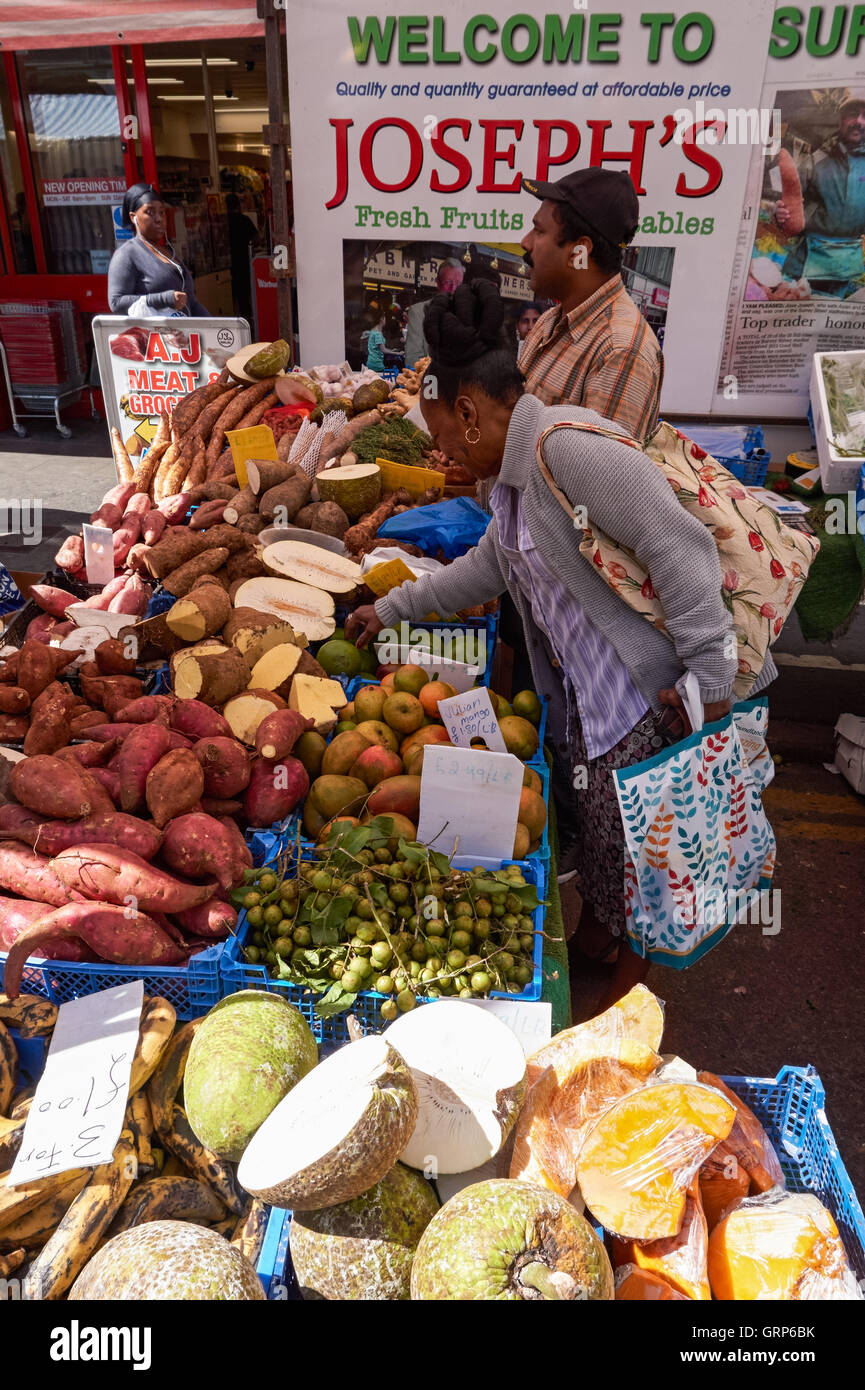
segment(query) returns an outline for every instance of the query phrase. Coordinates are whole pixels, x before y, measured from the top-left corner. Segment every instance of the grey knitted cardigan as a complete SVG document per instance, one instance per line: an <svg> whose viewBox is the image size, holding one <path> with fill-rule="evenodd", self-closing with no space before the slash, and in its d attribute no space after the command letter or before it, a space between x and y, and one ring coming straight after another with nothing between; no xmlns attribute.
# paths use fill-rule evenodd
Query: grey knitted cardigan
<svg viewBox="0 0 865 1390"><path fill-rule="evenodd" d="M612 644L650 706L659 711L658 690L673 686L687 668L697 676L704 703L730 698L738 661L724 652L734 648L732 619L721 598L721 571L717 548L708 530L681 506L658 466L638 451L602 436L559 429L545 441L544 456L555 480L573 505L583 505L591 522L638 555L663 606L670 636L655 629L620 598L578 550L582 537L549 490L536 464L536 443L542 431L560 420L579 420L610 425L594 412L574 406L545 407L536 397L524 395L513 411L498 480L522 492L525 521L549 564L581 604L588 617ZM530 606L511 573L493 519L478 545L442 570L394 589L375 603L376 614L390 628L403 619L417 621L432 610L446 615L491 600L508 590L522 619L537 692L561 700L545 642L533 621ZM756 695L777 673L770 654L753 688Z"/></svg>
<svg viewBox="0 0 865 1390"><path fill-rule="evenodd" d="M138 236L121 244L111 257L108 273L108 301L112 313L125 314L137 298L146 294L148 307L153 310L173 311L175 291L184 291L187 295L187 314L197 317L210 317L209 312L196 297L193 279L187 267L180 262L170 266L151 252Z"/></svg>

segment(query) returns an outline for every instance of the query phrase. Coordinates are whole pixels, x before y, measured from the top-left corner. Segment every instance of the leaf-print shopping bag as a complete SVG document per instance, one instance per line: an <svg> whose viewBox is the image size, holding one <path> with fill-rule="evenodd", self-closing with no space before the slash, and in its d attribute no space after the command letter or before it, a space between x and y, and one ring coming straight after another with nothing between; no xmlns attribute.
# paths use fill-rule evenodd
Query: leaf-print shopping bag
<svg viewBox="0 0 865 1390"><path fill-rule="evenodd" d="M626 847L625 878L626 931L634 952L652 961L683 970L721 941L737 920L761 920L760 894L771 885L776 841L760 798L775 769L764 739L769 707L765 698L740 703L726 716L640 764L613 772L624 827Z"/></svg>

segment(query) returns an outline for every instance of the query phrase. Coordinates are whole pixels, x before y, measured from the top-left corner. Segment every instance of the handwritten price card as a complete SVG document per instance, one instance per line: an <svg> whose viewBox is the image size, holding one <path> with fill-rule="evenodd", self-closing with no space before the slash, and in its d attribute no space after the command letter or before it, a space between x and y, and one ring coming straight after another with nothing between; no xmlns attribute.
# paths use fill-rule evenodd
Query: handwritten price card
<svg viewBox="0 0 865 1390"><path fill-rule="evenodd" d="M456 696L439 701L439 713L453 743L460 747L470 747L473 739L482 739L488 750L505 754L507 750L487 687L481 686Z"/></svg>
<svg viewBox="0 0 865 1390"><path fill-rule="evenodd" d="M461 857L509 859L513 852L523 774L523 764L513 755L470 749L429 745L425 747L422 771L418 840L448 855L458 850Z"/></svg>
<svg viewBox="0 0 865 1390"><path fill-rule="evenodd" d="M30 1108L20 1149L8 1178L11 1187L72 1169L95 1166L110 1161L121 1132L128 1094L132 1062L136 1050L143 997L143 984L141 980L64 1004L59 1011L45 1067Z"/></svg>
<svg viewBox="0 0 865 1390"><path fill-rule="evenodd" d="M415 580L415 575L405 562L398 558L378 564L363 574L363 582L368 587L379 597L383 596L393 588Z"/></svg>

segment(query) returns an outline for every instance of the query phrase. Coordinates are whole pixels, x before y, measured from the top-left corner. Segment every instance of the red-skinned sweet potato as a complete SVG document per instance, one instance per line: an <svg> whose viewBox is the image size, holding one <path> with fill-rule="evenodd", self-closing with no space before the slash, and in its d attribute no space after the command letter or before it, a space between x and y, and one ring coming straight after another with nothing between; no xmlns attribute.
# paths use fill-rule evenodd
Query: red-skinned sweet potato
<svg viewBox="0 0 865 1390"><path fill-rule="evenodd" d="M167 524L167 520L164 514L157 508L153 508L143 517L141 532L143 540L147 546L154 545L161 537Z"/></svg>
<svg viewBox="0 0 865 1390"><path fill-rule="evenodd" d="M143 582L138 574L132 574L119 592L110 600L107 611L114 613L141 617L145 612L152 593L151 586Z"/></svg>
<svg viewBox="0 0 865 1390"><path fill-rule="evenodd" d="M224 940L235 931L238 915L231 905L217 898L213 898L194 908L175 914L176 920L184 931L197 938L207 940Z"/></svg>
<svg viewBox="0 0 865 1390"><path fill-rule="evenodd" d="M24 740L29 732L29 719L27 715L11 715L1 714L0 719L0 742L10 744Z"/></svg>
<svg viewBox="0 0 865 1390"><path fill-rule="evenodd" d="M228 722L217 711L200 701L193 699L185 699L176 701L171 711L170 728L194 740L219 737L234 738Z"/></svg>
<svg viewBox="0 0 865 1390"><path fill-rule="evenodd" d="M92 816L76 822L55 820L4 827L2 833L7 837L28 845L43 855L54 856L71 847L93 843L110 844L133 853L148 861L158 853L162 842L162 834L150 823L133 816L114 811Z"/></svg>
<svg viewBox="0 0 865 1390"><path fill-rule="evenodd" d="M72 900L80 902L81 896L70 889L52 869L48 858L13 840L3 839L0 843L0 887L29 900L59 906Z"/></svg>
<svg viewBox="0 0 865 1390"><path fill-rule="evenodd" d="M149 863L139 855L111 844L99 842L66 849L50 861L52 872L71 889L90 900L121 904L132 901L143 911L161 911L171 914L207 901L217 890L213 879L203 884L183 882Z"/></svg>
<svg viewBox="0 0 865 1390"><path fill-rule="evenodd" d="M203 796L199 803L200 810L205 814L219 818L224 817L238 817L244 812L244 804L242 800L232 799L214 798Z"/></svg>
<svg viewBox="0 0 865 1390"><path fill-rule="evenodd" d="M235 822L229 817L219 817L221 823L231 838L234 845L237 858L243 868L249 868L253 866L252 853L241 831Z"/></svg>
<svg viewBox="0 0 865 1390"><path fill-rule="evenodd" d="M134 675L136 666L135 658L129 654L126 645L116 637L105 640L96 647L94 653L94 660L100 674L105 676L112 675Z"/></svg>
<svg viewBox="0 0 865 1390"><path fill-rule="evenodd" d="M165 695L150 695L139 697L116 711L116 718L118 722L127 722L141 724L148 724L154 721L167 726L171 709L174 703L174 697Z"/></svg>
<svg viewBox="0 0 865 1390"><path fill-rule="evenodd" d="M88 740L100 742L107 742L113 740L123 740L131 731L140 726L130 723L123 723L105 722L101 724L87 726L86 731Z"/></svg>
<svg viewBox="0 0 865 1390"><path fill-rule="evenodd" d="M155 822L162 829L171 820L190 811L199 800L204 791L204 775L200 764L191 749L177 749L169 752L160 759L148 774L145 786L146 803Z"/></svg>
<svg viewBox="0 0 865 1390"><path fill-rule="evenodd" d="M54 681L57 668L57 663L52 650L39 641L30 641L24 643L18 655L16 684L26 691L32 701L50 684Z"/></svg>
<svg viewBox="0 0 865 1390"><path fill-rule="evenodd" d="M245 748L234 738L217 737L200 739L195 746L194 753L201 765L204 775L204 795L211 798L231 798L244 791L249 784L252 769L250 757Z"/></svg>
<svg viewBox="0 0 865 1390"><path fill-rule="evenodd" d="M89 708L80 713L74 713L69 716L71 738L76 739L85 736L90 739L89 729L98 726L105 724L105 713Z"/></svg>
<svg viewBox="0 0 865 1390"><path fill-rule="evenodd" d="M0 686L0 713L15 715L25 714L29 709L31 704L30 696L23 688L15 686Z"/></svg>
<svg viewBox="0 0 865 1390"><path fill-rule="evenodd" d="M116 510L117 518L113 525L117 525L129 501L136 491L135 483L125 482L116 485L110 489L103 498L99 508L91 516L91 524L97 525L112 526L112 521L106 518Z"/></svg>
<svg viewBox="0 0 865 1390"><path fill-rule="evenodd" d="M132 965L176 965L188 959L190 949L179 945L144 912L118 905L85 903L68 903L35 922L21 933L9 952L5 970L4 989L9 998L18 998L24 963L33 949L56 945L66 940L82 941L103 960Z"/></svg>
<svg viewBox="0 0 865 1390"><path fill-rule="evenodd" d="M309 779L305 769L298 759L290 757L282 762L270 763L260 759L254 763L250 782L245 795L245 807L247 819L251 826L264 827L285 819L294 809L309 789Z"/></svg>
<svg viewBox="0 0 865 1390"><path fill-rule="evenodd" d="M99 783L109 798L112 810L120 809L120 778L116 771L107 767L97 767L89 768L90 773Z"/></svg>
<svg viewBox="0 0 865 1390"><path fill-rule="evenodd" d="M76 820L92 814L95 808L80 773L84 770L69 761L48 755L38 755L18 761L12 769L9 779L10 792L20 804L49 818Z"/></svg>
<svg viewBox="0 0 865 1390"><path fill-rule="evenodd" d="M44 917L48 909L45 903L19 899L0 895L0 950L9 951L20 934L35 922ZM209 910L213 901L203 906Z"/></svg>
<svg viewBox="0 0 865 1390"><path fill-rule="evenodd" d="M121 810L132 813L145 805L145 789L148 775L156 765L170 750L170 735L164 725L157 723L136 725L124 740L118 754L117 767Z"/></svg>
<svg viewBox="0 0 865 1390"><path fill-rule="evenodd" d="M131 701L140 697L143 689L143 682L135 677L123 675L103 677L104 687L102 705L110 719L115 720L120 710ZM128 722L117 719L117 722Z"/></svg>
<svg viewBox="0 0 865 1390"><path fill-rule="evenodd" d="M78 601L72 593L52 586L38 584L31 586L30 595L43 611L59 619L64 619L69 606Z"/></svg>
<svg viewBox="0 0 865 1390"><path fill-rule="evenodd" d="M189 878L200 878L207 875L215 876L223 890L227 892L241 880L244 866L238 862L235 841L221 822L205 814L190 813L172 820L166 825L162 850L163 857L170 867Z"/></svg>
<svg viewBox="0 0 865 1390"><path fill-rule="evenodd" d="M281 709L264 718L256 731L255 744L257 752L266 762L278 762L290 755L299 737L304 733L314 728L314 720L302 716L294 709Z"/></svg>
<svg viewBox="0 0 865 1390"><path fill-rule="evenodd" d="M170 746L170 750L181 749L189 749L193 747L193 740L174 730L169 730Z"/></svg>

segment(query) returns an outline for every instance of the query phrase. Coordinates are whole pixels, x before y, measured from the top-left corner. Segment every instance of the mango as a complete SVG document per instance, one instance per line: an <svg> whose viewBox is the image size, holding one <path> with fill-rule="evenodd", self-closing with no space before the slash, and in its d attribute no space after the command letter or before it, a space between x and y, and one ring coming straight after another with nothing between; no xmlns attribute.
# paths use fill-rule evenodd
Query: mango
<svg viewBox="0 0 865 1390"><path fill-rule="evenodd" d="M332 775L343 776L348 774L353 764L363 752L371 746L369 742L358 729L337 733L327 747L322 759L321 770L322 775Z"/></svg>

